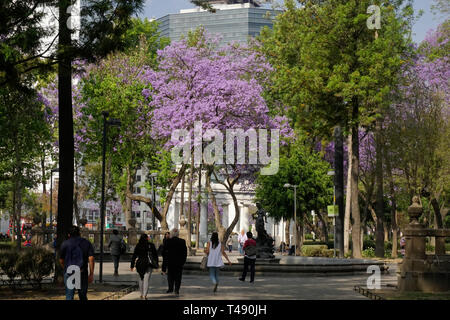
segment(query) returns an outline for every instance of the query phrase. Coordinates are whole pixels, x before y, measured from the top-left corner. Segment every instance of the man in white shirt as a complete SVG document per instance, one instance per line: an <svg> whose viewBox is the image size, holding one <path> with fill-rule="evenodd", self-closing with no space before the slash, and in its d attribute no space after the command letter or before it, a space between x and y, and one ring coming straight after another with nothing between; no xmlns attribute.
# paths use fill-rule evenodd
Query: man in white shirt
<svg viewBox="0 0 450 320"><path fill-rule="evenodd" d="M238 237L239 247L239 251L242 256L244 253L243 248L244 244L248 239L244 229L242 229L241 232Z"/></svg>

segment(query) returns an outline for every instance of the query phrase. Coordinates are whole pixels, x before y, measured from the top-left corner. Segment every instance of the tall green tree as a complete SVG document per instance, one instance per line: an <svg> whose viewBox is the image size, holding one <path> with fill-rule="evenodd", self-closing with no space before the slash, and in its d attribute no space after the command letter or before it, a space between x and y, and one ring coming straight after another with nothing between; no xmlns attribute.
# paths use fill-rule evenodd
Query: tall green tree
<svg viewBox="0 0 450 320"><path fill-rule="evenodd" d="M394 87L399 69L403 62L403 54L408 48L412 14L411 1L380 1L382 28L378 31L379 37L375 39L373 30L369 30L366 23L370 15L366 13L371 1L358 0L298 1L299 7L294 0L285 0L286 11L276 17L273 30L265 29L260 38L263 44L263 51L275 69L272 88L268 95L275 109L290 116L295 126L300 126L312 134L330 135L331 129L337 125L342 126L353 137L349 155L351 159L351 201L353 252L354 257L361 257L360 239L361 233L359 199L359 147L358 130L360 126L371 126L387 104L387 98ZM287 104L288 108L279 108Z"/></svg>
<svg viewBox="0 0 450 320"><path fill-rule="evenodd" d="M7 209L12 215L15 226L15 234L20 236L20 221L22 214L23 197L25 190L29 190L34 187L39 183L39 159L41 152L41 144L49 139L49 131L42 105L38 100L33 90L18 89L10 86L5 86L0 89L0 138L0 179L4 182L2 185L7 187L5 191L9 191L12 196L11 206ZM18 248L20 248L21 236L17 237Z"/></svg>
<svg viewBox="0 0 450 320"><path fill-rule="evenodd" d="M276 221L283 219L288 220L294 219L294 190L291 188L287 189L283 186L287 183L298 186L296 189L297 211L297 219L295 222L295 228L297 231L297 239L294 240L297 246L297 254L301 254L302 238L304 225L307 223L312 210L316 211L325 228L327 224L327 217L324 213L327 205L332 203L333 189L333 185L332 178L326 174L330 168L329 163L323 160L320 154L312 150L304 138L300 138L288 147L286 154L281 155L278 174L272 175L259 175L256 181L256 198Z"/></svg>

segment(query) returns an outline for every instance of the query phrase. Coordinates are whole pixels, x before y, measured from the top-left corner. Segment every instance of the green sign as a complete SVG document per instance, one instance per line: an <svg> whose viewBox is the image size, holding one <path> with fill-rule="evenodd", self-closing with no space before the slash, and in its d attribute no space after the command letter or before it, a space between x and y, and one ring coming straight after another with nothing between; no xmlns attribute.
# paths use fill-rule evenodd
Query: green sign
<svg viewBox="0 0 450 320"><path fill-rule="evenodd" d="M328 217L337 217L339 214L339 209L337 205L329 205L328 207L327 205L328 213Z"/></svg>

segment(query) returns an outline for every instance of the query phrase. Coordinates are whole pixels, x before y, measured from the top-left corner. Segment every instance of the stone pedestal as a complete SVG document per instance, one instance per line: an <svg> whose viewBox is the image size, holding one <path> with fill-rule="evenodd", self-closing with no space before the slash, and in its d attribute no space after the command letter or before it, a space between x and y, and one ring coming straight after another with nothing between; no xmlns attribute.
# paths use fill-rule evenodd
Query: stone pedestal
<svg viewBox="0 0 450 320"><path fill-rule="evenodd" d="M31 239L31 243L32 247L39 247L43 246L45 242L44 239L45 235L44 234L44 230L43 228L39 226L36 226L32 228L31 233L32 237Z"/></svg>
<svg viewBox="0 0 450 320"><path fill-rule="evenodd" d="M134 249L137 243L137 231L135 227L136 221L135 219L131 219L128 221L131 227L128 230L128 244L127 242L130 252L134 251Z"/></svg>
<svg viewBox="0 0 450 320"><path fill-rule="evenodd" d="M442 292L450 290L450 255L445 255L445 236L450 236L450 230L443 229L437 230L431 229L427 229L417 221L422 213L422 206L419 205L417 197L413 197L413 204L408 208L408 212L411 222L404 231L406 242L406 250L404 260L399 264L398 279L398 287L400 291ZM425 239L430 236L436 237L436 250L435 255L426 255L426 243ZM444 242L444 248L441 247Z"/></svg>

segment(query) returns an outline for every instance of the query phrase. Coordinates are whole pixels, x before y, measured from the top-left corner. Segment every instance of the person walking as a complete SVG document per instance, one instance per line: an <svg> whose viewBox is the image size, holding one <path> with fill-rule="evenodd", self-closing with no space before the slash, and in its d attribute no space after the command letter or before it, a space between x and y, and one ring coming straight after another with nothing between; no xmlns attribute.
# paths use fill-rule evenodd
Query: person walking
<svg viewBox="0 0 450 320"><path fill-rule="evenodd" d="M231 233L230 235L227 242L228 250L230 254L232 252L232 248L233 240Z"/></svg>
<svg viewBox="0 0 450 320"><path fill-rule="evenodd" d="M168 288L167 293L173 293L175 288L175 295L179 297L179 291L181 284L182 277L183 267L186 261L187 255L187 249L185 240L179 238L179 230L175 228L170 232L170 239L166 239L166 244L165 255L167 263L163 266L162 271L165 273L167 269L168 283Z"/></svg>
<svg viewBox="0 0 450 320"><path fill-rule="evenodd" d="M142 234L137 245L136 245L131 261L131 271L133 271L136 265L136 270L139 276L139 287L140 295L141 299L147 299L147 296L149 284L149 280L153 269L158 269L158 257L155 245L151 242L148 241L148 234Z"/></svg>
<svg viewBox="0 0 450 320"><path fill-rule="evenodd" d="M225 248L219 240L218 234L215 230L206 246L205 252L208 256L207 266L209 269L209 274L214 286L213 292L216 292L219 282L219 270L224 264L222 258L222 254L227 260L230 267L232 264L227 255L225 251Z"/></svg>
<svg viewBox="0 0 450 320"><path fill-rule="evenodd" d="M79 300L88 300L87 298L88 284L93 282L94 278L94 270L95 264L93 247L90 241L80 237L80 229L76 226L72 226L69 230L69 239L63 242L60 249L60 257L59 261L64 271L64 282L66 290L66 300L74 300L75 289L77 289ZM72 280L75 280L75 286L78 284L76 271L79 267L80 275L79 282L80 288L74 288ZM88 271L88 263L89 265L89 274Z"/></svg>
<svg viewBox="0 0 450 320"><path fill-rule="evenodd" d="M244 243L243 249L245 253L244 260L244 269L241 278L238 279L241 281L245 281L246 276L248 271L248 267L250 267L250 283L254 283L255 271L255 266L257 250L256 246L256 242L253 238L253 236L251 232L247 232L247 236L248 240Z"/></svg>
<svg viewBox="0 0 450 320"><path fill-rule="evenodd" d="M119 276L118 272L120 257L124 250L122 249L126 248L123 240L119 235L118 230L114 229L109 241L108 246L110 248L110 252L114 265L114 276Z"/></svg>
<svg viewBox="0 0 450 320"><path fill-rule="evenodd" d="M239 247L239 251L241 255L244 255L243 247L245 242L247 241L247 237L245 233L244 229L242 229L241 232L238 237Z"/></svg>
<svg viewBox="0 0 450 320"><path fill-rule="evenodd" d="M166 232L164 236L163 243L159 246L158 251L158 255L162 257L163 261L162 262L162 268L161 270L166 270L167 268L167 255L166 251L167 247L166 243L169 238L170 240L170 232ZM165 275L166 273L162 271L161 271L162 275Z"/></svg>

